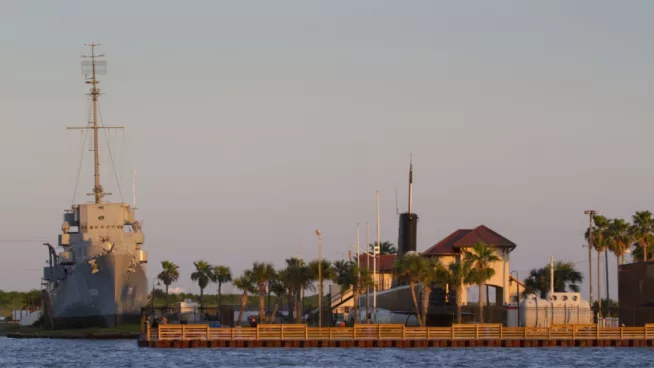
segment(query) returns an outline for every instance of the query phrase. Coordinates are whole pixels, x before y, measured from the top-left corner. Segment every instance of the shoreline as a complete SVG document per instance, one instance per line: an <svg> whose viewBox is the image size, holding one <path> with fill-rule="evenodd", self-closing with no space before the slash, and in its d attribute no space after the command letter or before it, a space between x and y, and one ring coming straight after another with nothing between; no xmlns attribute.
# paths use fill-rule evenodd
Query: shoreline
<svg viewBox="0 0 654 368"><path fill-rule="evenodd" d="M8 338L20 339L29 338L61 339L75 339L98 340L105 340L128 339L136 340L140 337L140 332L86 332L82 331L78 332L68 331L64 332L50 331L45 331L41 332L7 332L4 336Z"/></svg>

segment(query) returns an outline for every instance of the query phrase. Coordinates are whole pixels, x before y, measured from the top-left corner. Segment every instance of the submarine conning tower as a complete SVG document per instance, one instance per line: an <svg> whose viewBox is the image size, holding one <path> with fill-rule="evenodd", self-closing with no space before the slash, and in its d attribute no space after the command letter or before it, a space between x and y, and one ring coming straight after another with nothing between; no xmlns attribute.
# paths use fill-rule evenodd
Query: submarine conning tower
<svg viewBox="0 0 654 368"><path fill-rule="evenodd" d="M400 258L409 251L416 251L417 237L417 226L418 218L417 214L413 213L412 202L412 189L413 175L412 162L410 162L409 177L409 190L408 211L400 214L399 219L398 246L398 257Z"/></svg>

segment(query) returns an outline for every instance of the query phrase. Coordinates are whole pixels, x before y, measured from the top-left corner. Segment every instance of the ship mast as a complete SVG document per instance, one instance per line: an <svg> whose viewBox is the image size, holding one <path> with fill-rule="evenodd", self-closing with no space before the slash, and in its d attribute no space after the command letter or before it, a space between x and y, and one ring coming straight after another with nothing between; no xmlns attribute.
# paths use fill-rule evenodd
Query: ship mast
<svg viewBox="0 0 654 368"><path fill-rule="evenodd" d="M88 45L91 49L92 79L86 81L87 84L91 84L91 93L93 104L93 128L94 150L94 175L95 183L93 193L95 197L95 203L97 204L102 203L102 199L104 195L103 189L100 183L99 159L98 140L98 121L97 117L98 111L97 106L98 102L99 90L97 86L99 82L96 78L95 49L96 44L92 43ZM98 56L103 56L102 54Z"/></svg>
<svg viewBox="0 0 654 368"><path fill-rule="evenodd" d="M91 85L90 94L92 101L92 121L85 127L69 127L66 129L93 129L94 174L94 184L93 193L88 193L89 196L94 196L96 204L102 204L104 195L111 195L111 193L104 191L100 181L100 170L99 147L98 133L100 129L123 129L123 127L98 126L98 98L100 94L100 90L97 85L98 85L97 75L102 75L106 74L106 61L97 59L105 56L102 54L95 54L95 47L101 45L93 43L85 45L91 48L91 55L82 55L83 59L90 59L90 63L88 60L82 60L82 72L85 76L91 74L90 78L84 82Z"/></svg>

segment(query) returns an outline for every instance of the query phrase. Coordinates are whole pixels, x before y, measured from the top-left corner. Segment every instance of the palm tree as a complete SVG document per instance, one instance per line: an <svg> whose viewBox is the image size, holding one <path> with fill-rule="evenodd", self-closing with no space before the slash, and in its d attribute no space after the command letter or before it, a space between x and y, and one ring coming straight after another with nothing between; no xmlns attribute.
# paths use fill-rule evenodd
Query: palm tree
<svg viewBox="0 0 654 368"><path fill-rule="evenodd" d="M201 308L205 307L204 306L203 301L203 291L211 281L215 280L213 273L212 266L205 261L201 260L193 263L196 267L196 271L191 274L192 281L197 281L200 288L200 300Z"/></svg>
<svg viewBox="0 0 654 368"><path fill-rule="evenodd" d="M283 301L284 296L286 296L288 291L288 287L285 283L286 277L286 270L284 269L276 272L276 277L272 280L270 280L269 286L270 290L276 297L276 301L273 308L271 315L269 317L269 322L274 323L277 313Z"/></svg>
<svg viewBox="0 0 654 368"><path fill-rule="evenodd" d="M370 244L369 243L370 252L374 252L374 246L378 244L379 244L380 248L380 255L398 254L397 253L397 249L393 243L388 241L384 241L380 243L375 242Z"/></svg>
<svg viewBox="0 0 654 368"><path fill-rule="evenodd" d="M254 262L251 270L251 274L252 280L257 286L259 294L259 319L262 323L265 317L264 313L266 289L266 283L274 278L276 273L274 268L271 263L264 263Z"/></svg>
<svg viewBox="0 0 654 368"><path fill-rule="evenodd" d="M465 259L461 262L454 262L445 267L442 268L444 282L455 290L455 298L457 309L456 318L458 325L462 322L461 317L462 297L463 291L466 286L474 283L472 269L472 265L470 261Z"/></svg>
<svg viewBox="0 0 654 368"><path fill-rule="evenodd" d="M219 265L214 267L213 272L215 280L218 284L218 294L217 298L218 311L222 310L221 309L222 303L222 297L221 288L223 283L227 283L232 281L232 276L230 268L226 266L221 266Z"/></svg>
<svg viewBox="0 0 654 368"><path fill-rule="evenodd" d="M323 285L325 280L333 280L335 275L334 269L330 261L323 259L321 262L321 271L320 275L322 278L322 280L319 280L318 264L319 264L317 260L311 261L309 265L311 272L314 281L318 281L319 285L319 290L324 290ZM323 310L326 303L323 300ZM318 297L324 297L324 295ZM329 305L329 303L326 304Z"/></svg>
<svg viewBox="0 0 654 368"><path fill-rule="evenodd" d="M233 285L242 291L241 300L241 304L238 317L235 326L241 326L244 311L247 306L249 297L248 298L248 293L252 293L256 292L256 291L250 270L246 270L243 275L233 280Z"/></svg>
<svg viewBox="0 0 654 368"><path fill-rule="evenodd" d="M177 281L179 277L179 266L169 261L162 261L161 263L162 267L162 271L156 277L163 282L165 286L165 292L166 296L165 301L165 307L168 308L168 295L169 295L168 291L169 287L172 283Z"/></svg>
<svg viewBox="0 0 654 368"><path fill-rule="evenodd" d="M483 311L483 285L494 276L495 271L491 264L501 260L495 253L495 249L482 242L478 242L473 246L472 251L465 251L465 260L471 264L472 272L471 276L477 285L479 290L479 310L480 322L484 322Z"/></svg>
<svg viewBox="0 0 654 368"><path fill-rule="evenodd" d="M352 290L354 317L354 324L358 324L359 306L359 296L362 291L372 285L372 279L368 270L366 269L360 269L355 262L347 261L336 261L334 264L335 273L332 281L341 286L341 292L343 293Z"/></svg>
<svg viewBox="0 0 654 368"><path fill-rule="evenodd" d="M654 233L654 220L650 211L638 211L632 216L633 227L631 228L632 234L640 249L638 253L635 250L633 255L634 261L639 260L645 262L649 259L648 249L654 242L652 234Z"/></svg>
<svg viewBox="0 0 654 368"><path fill-rule="evenodd" d="M605 250L606 280L607 296L607 300L610 300L610 296L609 292L610 288L609 281L608 258L608 252L609 250L616 255L617 266L619 266L624 255L627 250L633 242L633 239L629 231L630 226L624 219L611 219L605 232L605 241L606 245Z"/></svg>
<svg viewBox="0 0 654 368"><path fill-rule="evenodd" d="M608 247L607 230L609 225L609 221L606 217L599 215L593 216L593 220L595 227L593 230L593 247L596 249L598 258L597 259L597 284L598 300L601 300L601 253L607 251Z"/></svg>
<svg viewBox="0 0 654 368"><path fill-rule="evenodd" d="M624 263L624 255L634 242L633 237L630 231L630 225L623 219L614 219L610 222L607 234L610 240L609 245L610 250L616 255L617 263L619 265Z"/></svg>
<svg viewBox="0 0 654 368"><path fill-rule="evenodd" d="M420 281L422 285L423 293L421 322L422 320L422 327L426 326L427 313L429 308L430 297L432 290L432 285L437 285L443 287L447 284L448 278L447 271L439 261L426 258L424 258L425 265L420 275Z"/></svg>
<svg viewBox="0 0 654 368"><path fill-rule="evenodd" d="M556 261L554 267L554 292L564 292L567 290L574 292L579 292L581 283L583 280L583 274L577 270L572 262ZM541 268L531 270L529 275L524 281L525 286L524 295L535 293L539 294L541 298L545 299L550 290L550 265L548 264Z"/></svg>
<svg viewBox="0 0 654 368"><path fill-rule="evenodd" d="M409 283L411 293L417 319L421 326L424 326L416 294L415 286L422 281L424 275L428 272L427 270L430 266L427 259L417 254L407 254L400 258L397 259L393 267L393 273L398 279Z"/></svg>
<svg viewBox="0 0 654 368"><path fill-rule="evenodd" d="M315 279L312 271L305 263L302 259L296 258L285 259L287 266L284 273L284 282L288 289L289 311L289 316L291 320L296 320L301 323L302 309L302 304L301 295L304 290L315 290L311 280ZM296 318L292 315L295 311Z"/></svg>

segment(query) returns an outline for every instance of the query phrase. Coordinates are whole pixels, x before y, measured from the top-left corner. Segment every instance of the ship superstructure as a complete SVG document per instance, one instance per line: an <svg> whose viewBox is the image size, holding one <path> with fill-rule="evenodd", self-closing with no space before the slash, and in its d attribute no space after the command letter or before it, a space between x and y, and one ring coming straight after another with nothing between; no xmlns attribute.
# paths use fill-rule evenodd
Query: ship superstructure
<svg viewBox="0 0 654 368"><path fill-rule="evenodd" d="M114 326L118 324L138 322L142 307L146 305L148 296L148 286L146 274L147 254L143 248L144 238L140 222L136 220L135 209L126 203L111 203L104 200L107 195L100 182L100 168L98 132L103 129L120 129L121 127L98 126L98 98L100 94L97 77L106 70L106 62L95 51L96 44L90 43L90 56L83 55L82 68L86 78L85 82L91 86L92 113L87 126L67 128L88 130L92 134L94 159L94 189L89 195L94 197L93 203L75 204L63 214L62 232L58 237L59 252L49 243L44 244L49 248L49 264L44 269L44 323L53 327L94 326Z"/></svg>

